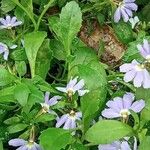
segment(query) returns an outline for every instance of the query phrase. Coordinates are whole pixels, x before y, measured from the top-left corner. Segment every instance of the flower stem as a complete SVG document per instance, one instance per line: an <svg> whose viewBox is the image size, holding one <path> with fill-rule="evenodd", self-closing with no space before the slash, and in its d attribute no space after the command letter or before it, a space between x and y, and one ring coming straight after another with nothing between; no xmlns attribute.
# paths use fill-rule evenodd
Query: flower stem
<svg viewBox="0 0 150 150"><path fill-rule="evenodd" d="M35 30L36 32L39 28L41 20L46 12L49 8L50 7L51 7L56 0L50 0L48 4L46 5L45 5L44 9L39 17Z"/></svg>

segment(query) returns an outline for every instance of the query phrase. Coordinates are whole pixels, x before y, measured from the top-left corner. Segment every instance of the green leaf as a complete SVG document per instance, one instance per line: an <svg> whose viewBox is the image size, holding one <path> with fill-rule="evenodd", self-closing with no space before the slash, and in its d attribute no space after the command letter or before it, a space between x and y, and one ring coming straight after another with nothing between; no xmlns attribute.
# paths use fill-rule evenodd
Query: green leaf
<svg viewBox="0 0 150 150"><path fill-rule="evenodd" d="M150 136L146 136L142 141L140 144L138 149L141 150L149 150L150 146Z"/></svg>
<svg viewBox="0 0 150 150"><path fill-rule="evenodd" d="M86 148L83 144L79 143L76 143L71 146L71 150L88 150L87 147Z"/></svg>
<svg viewBox="0 0 150 150"><path fill-rule="evenodd" d="M133 41L133 32L131 26L130 24L129 26L129 24L122 21L118 22L120 23L113 24L113 28L115 32L115 33L118 38L123 44L127 44L132 41Z"/></svg>
<svg viewBox="0 0 150 150"><path fill-rule="evenodd" d="M15 8L16 4L9 0L2 0L1 3L1 10L5 13L7 13Z"/></svg>
<svg viewBox="0 0 150 150"><path fill-rule="evenodd" d="M12 117L8 119L3 122L8 125L15 124L19 122L20 122L20 118L18 117Z"/></svg>
<svg viewBox="0 0 150 150"><path fill-rule="evenodd" d="M66 57L63 45L62 44L62 43L57 40L53 39L51 39L50 42L50 48L53 53L53 55L56 59L61 60L65 60L66 58Z"/></svg>
<svg viewBox="0 0 150 150"><path fill-rule="evenodd" d="M78 4L74 1L72 1L68 3L62 9L60 16L60 20L56 19L56 18L51 20L51 17L49 20L49 24L52 28L60 41L61 41L63 45L67 55L70 55L70 50L72 42L75 37L79 31L81 26L82 20L82 14ZM54 22L56 23L54 24L53 24ZM56 22L57 21L57 24Z"/></svg>
<svg viewBox="0 0 150 150"><path fill-rule="evenodd" d="M54 120L55 118L55 116L48 113L44 113L46 114L43 114L38 117L37 117L35 121L37 122L35 123L41 122L45 123L45 122Z"/></svg>
<svg viewBox="0 0 150 150"><path fill-rule="evenodd" d="M94 144L103 144L110 143L114 141L118 140L126 136L131 136L133 133L133 129L128 125L118 121L112 120L102 120L98 122L89 129L86 134L85 137L86 140Z"/></svg>
<svg viewBox="0 0 150 150"><path fill-rule="evenodd" d="M38 75L42 77L44 79L45 79L48 72L50 68L50 64L52 57L52 53L49 46L49 41L50 43L49 39L48 39L44 40L44 41L37 54L36 63L36 68L35 72L37 76Z"/></svg>
<svg viewBox="0 0 150 150"><path fill-rule="evenodd" d="M150 16L149 12L150 8L150 3L146 5L145 6L140 13L141 17L142 15L141 20L143 21L150 22Z"/></svg>
<svg viewBox="0 0 150 150"><path fill-rule="evenodd" d="M28 125L24 124L19 123L21 124L12 125L7 128L9 133L10 133L10 134L19 132L25 129L25 127L26 129Z"/></svg>
<svg viewBox="0 0 150 150"><path fill-rule="evenodd" d="M15 78L15 77L8 72L5 68L1 67L0 68L0 86L4 86L9 84L13 82Z"/></svg>
<svg viewBox="0 0 150 150"><path fill-rule="evenodd" d="M135 96L136 94L136 99L144 99L146 101L150 100L150 96L149 92L150 94L150 89L138 88L136 90Z"/></svg>
<svg viewBox="0 0 150 150"><path fill-rule="evenodd" d="M64 148L65 150L65 147L69 144L71 144L72 140L72 136L69 131L59 128L48 128L47 130L43 131L41 135L40 136L40 145L42 145L43 149L46 150L60 150Z"/></svg>
<svg viewBox="0 0 150 150"><path fill-rule="evenodd" d="M18 49L14 50L10 55L10 58L16 61L23 61L27 60L27 58L26 54L25 49Z"/></svg>
<svg viewBox="0 0 150 150"><path fill-rule="evenodd" d="M25 49L27 56L27 57L29 61L31 72L32 77L36 76L35 75L35 69L36 59L38 51L42 44L46 36L46 32L39 31L37 32L33 32L25 35L24 39L25 45Z"/></svg>
<svg viewBox="0 0 150 150"><path fill-rule="evenodd" d="M7 87L2 89L1 91L0 89L0 102L3 103L4 102L5 103L12 102L16 102L15 98L14 97L14 90L16 86L10 86L12 87Z"/></svg>
<svg viewBox="0 0 150 150"><path fill-rule="evenodd" d="M22 83L21 83L17 85L14 91L14 96L20 104L21 106L25 106L27 103L27 102L29 95L30 91L27 85Z"/></svg>
<svg viewBox="0 0 150 150"><path fill-rule="evenodd" d="M3 143L0 139L0 150L3 150Z"/></svg>
<svg viewBox="0 0 150 150"><path fill-rule="evenodd" d="M16 69L20 77L25 75L27 71L27 67L25 62L23 61L16 61L15 64Z"/></svg>

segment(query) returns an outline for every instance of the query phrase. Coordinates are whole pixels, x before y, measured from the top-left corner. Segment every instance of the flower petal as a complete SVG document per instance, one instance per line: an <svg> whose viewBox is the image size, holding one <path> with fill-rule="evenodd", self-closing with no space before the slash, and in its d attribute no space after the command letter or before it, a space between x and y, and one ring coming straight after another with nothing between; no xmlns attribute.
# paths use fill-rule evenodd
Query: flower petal
<svg viewBox="0 0 150 150"><path fill-rule="evenodd" d="M115 23L119 22L119 21L121 17L121 13L120 8L117 8L114 14L114 22L117 22Z"/></svg>
<svg viewBox="0 0 150 150"><path fill-rule="evenodd" d="M148 56L149 54L150 56L150 46L147 40L144 39L143 44L144 42L143 47L144 49Z"/></svg>
<svg viewBox="0 0 150 150"><path fill-rule="evenodd" d="M125 82L129 82L132 81L136 74L136 71L134 70L132 70L128 72L124 75L124 80Z"/></svg>
<svg viewBox="0 0 150 150"><path fill-rule="evenodd" d="M140 101L135 101L130 108L132 111L133 109L133 111L138 113L139 112L145 107L145 101L143 100L138 100Z"/></svg>
<svg viewBox="0 0 150 150"><path fill-rule="evenodd" d="M83 79L79 81L73 88L75 91L82 89L84 86L84 80Z"/></svg>
<svg viewBox="0 0 150 150"><path fill-rule="evenodd" d="M67 89L63 87L56 87L56 89L62 92L67 93Z"/></svg>
<svg viewBox="0 0 150 150"><path fill-rule="evenodd" d="M126 64L128 63L121 65L120 68L120 72L127 72L132 70L134 66L134 65L130 63Z"/></svg>
<svg viewBox="0 0 150 150"><path fill-rule="evenodd" d="M72 119L68 118L65 123L63 129L71 129L72 121Z"/></svg>
<svg viewBox="0 0 150 150"><path fill-rule="evenodd" d="M45 99L45 103L48 104L50 92L46 92L45 94L45 98L43 99Z"/></svg>
<svg viewBox="0 0 150 150"><path fill-rule="evenodd" d="M135 79L134 77L133 83L135 87L141 87L144 79L144 72L142 71L138 71L136 74Z"/></svg>
<svg viewBox="0 0 150 150"><path fill-rule="evenodd" d="M24 145L28 142L22 139L16 138L17 139L13 139L8 142L8 144L12 146L17 146L15 147L20 146Z"/></svg>
<svg viewBox="0 0 150 150"><path fill-rule="evenodd" d="M120 117L120 114L116 112L112 109L111 108L109 109L104 109L101 114L102 114L103 117L108 118L116 118Z"/></svg>
<svg viewBox="0 0 150 150"><path fill-rule="evenodd" d="M138 44L137 47L140 52L141 55L145 58L146 58L147 54L142 46L143 45Z"/></svg>
<svg viewBox="0 0 150 150"><path fill-rule="evenodd" d="M81 96L82 96L89 92L89 90L78 90L78 95Z"/></svg>
<svg viewBox="0 0 150 150"><path fill-rule="evenodd" d="M123 99L124 110L125 109L129 109L131 107L132 103L133 102L135 97L134 94L127 92L129 93L124 94Z"/></svg>
<svg viewBox="0 0 150 150"><path fill-rule="evenodd" d="M150 74L145 68L144 72L144 76L143 87L146 88L150 88Z"/></svg>
<svg viewBox="0 0 150 150"><path fill-rule="evenodd" d="M138 7L135 3L126 3L125 6L127 8L134 11L137 11Z"/></svg>
<svg viewBox="0 0 150 150"><path fill-rule="evenodd" d="M129 146L128 142L124 141L121 143L121 150L131 150L130 146Z"/></svg>
<svg viewBox="0 0 150 150"><path fill-rule="evenodd" d="M52 106L58 103L58 100L62 98L61 96L56 96L52 97L48 102L48 105Z"/></svg>
<svg viewBox="0 0 150 150"><path fill-rule="evenodd" d="M73 88L77 82L78 77L79 76L75 77L73 80L71 76L71 78L69 82L70 83L68 83L66 88L69 89L69 88L73 89Z"/></svg>
<svg viewBox="0 0 150 150"><path fill-rule="evenodd" d="M58 128L67 121L69 114L64 114L66 115L60 116L62 117L57 119L56 128Z"/></svg>
<svg viewBox="0 0 150 150"><path fill-rule="evenodd" d="M126 13L124 9L121 9L121 12L124 22L127 22L129 19L129 17L127 13Z"/></svg>

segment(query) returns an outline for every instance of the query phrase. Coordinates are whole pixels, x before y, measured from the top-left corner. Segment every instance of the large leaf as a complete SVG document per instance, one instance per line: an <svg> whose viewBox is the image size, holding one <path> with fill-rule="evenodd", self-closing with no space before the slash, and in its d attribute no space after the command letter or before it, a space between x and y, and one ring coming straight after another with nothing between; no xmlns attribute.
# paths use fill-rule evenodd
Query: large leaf
<svg viewBox="0 0 150 150"><path fill-rule="evenodd" d="M39 31L37 32L33 32L25 35L24 39L25 45L25 50L29 61L31 72L32 77L36 76L35 75L35 69L36 59L38 51L42 44L46 36L46 32Z"/></svg>
<svg viewBox="0 0 150 150"><path fill-rule="evenodd" d="M118 140L126 136L131 136L133 133L133 129L128 125L118 121L112 120L102 120L98 122L88 130L85 136L85 139L90 142L96 144L103 144L110 143L116 140Z"/></svg>
<svg viewBox="0 0 150 150"><path fill-rule="evenodd" d="M75 57L73 61L71 62L70 67L71 69L69 74L70 78L72 76L78 76L81 78L79 79L84 79L86 87L85 88L89 90L89 93L85 95L81 98L81 107L83 114L84 131L86 131L89 127L91 123L95 116L95 113L101 108L105 101L106 95L107 89L106 91L106 86L107 84L105 71L103 67L99 62L97 58L95 53L90 49L85 47L81 48L78 47L78 50L75 51L74 56Z"/></svg>
<svg viewBox="0 0 150 150"><path fill-rule="evenodd" d="M40 143L42 146L44 150L61 150L63 148L65 149L66 146L72 142L72 136L69 131L59 128L48 128L47 130L43 131L41 135L40 136Z"/></svg>
<svg viewBox="0 0 150 150"><path fill-rule="evenodd" d="M56 34L58 38L62 43L66 52L68 56L69 54L69 53L72 41L75 37L79 31L81 26L82 20L82 14L80 9L78 5L75 1L71 1L64 6L66 7L63 7L60 15L60 19L56 18L51 20L51 17L49 20L49 24L52 29Z"/></svg>
<svg viewBox="0 0 150 150"><path fill-rule="evenodd" d="M4 68L0 66L0 86L4 86L9 84L13 82L15 79L15 77L11 74Z"/></svg>
<svg viewBox="0 0 150 150"><path fill-rule="evenodd" d="M52 53L49 46L49 41L47 38L43 43L39 50L37 54L36 63L36 68L35 72L37 76L38 75L42 77L44 79L45 79L50 67L50 63L52 58Z"/></svg>

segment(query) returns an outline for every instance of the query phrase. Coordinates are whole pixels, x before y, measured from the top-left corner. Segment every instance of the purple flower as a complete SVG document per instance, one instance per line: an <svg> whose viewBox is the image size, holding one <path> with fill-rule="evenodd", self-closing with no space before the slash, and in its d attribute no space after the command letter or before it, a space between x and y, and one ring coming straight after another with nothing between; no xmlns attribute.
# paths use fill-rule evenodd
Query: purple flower
<svg viewBox="0 0 150 150"><path fill-rule="evenodd" d="M127 141L121 141L123 142L117 141L116 141L111 144L106 144L100 145L98 146L98 150L131 150L131 149Z"/></svg>
<svg viewBox="0 0 150 150"><path fill-rule="evenodd" d="M58 128L64 124L63 128L66 129L72 129L76 128L77 124L76 126L77 123L76 122L77 120L81 120L82 114L81 112L76 112L72 110L71 109L70 113L64 115L59 118L57 118L56 128L57 127Z"/></svg>
<svg viewBox="0 0 150 150"><path fill-rule="evenodd" d="M21 25L23 23L21 21L17 21L17 18L16 17L12 17L12 18L8 15L7 14L6 19L2 18L0 18L0 24L1 22L0 29L10 29L17 26Z"/></svg>
<svg viewBox="0 0 150 150"><path fill-rule="evenodd" d="M110 100L105 104L109 107L105 109L102 112L102 116L104 116L106 118L116 118L121 117L126 120L130 114L130 110L135 111L133 112L139 113L145 106L145 101L143 100L141 100L133 102L134 100L134 95L131 93L128 93L124 94L123 98L119 97L116 97L112 100Z"/></svg>
<svg viewBox="0 0 150 150"><path fill-rule="evenodd" d="M47 92L45 94L45 102L44 103L40 103L43 109L44 114L45 113L48 112L49 113L57 115L56 114L52 109L51 111L50 106L52 106L58 103L58 100L62 98L61 96L55 96L49 99L50 94L51 93Z"/></svg>
<svg viewBox="0 0 150 150"><path fill-rule="evenodd" d="M143 41L143 45L138 44L137 47L141 54L145 59L150 60L150 43L148 43L148 41L144 39Z"/></svg>
<svg viewBox="0 0 150 150"><path fill-rule="evenodd" d="M38 144L34 142L26 141L22 139L16 138L17 139L13 139L9 141L9 145L11 146L18 147L20 147L16 149L19 150L42 150Z"/></svg>
<svg viewBox="0 0 150 150"><path fill-rule="evenodd" d="M79 96L83 96L84 94L89 92L89 90L83 90L83 88L85 84L83 79L81 80L77 83L78 76L77 78L76 76L73 80L72 78L72 76L69 82L66 87L57 87L56 89L62 92L67 93L68 96L71 97L72 97L73 94L75 94L75 92L78 92Z"/></svg>
<svg viewBox="0 0 150 150"><path fill-rule="evenodd" d="M122 65L121 67L120 65L120 72L124 72L125 73L124 80L125 82L129 82L133 80L133 83L135 87L139 87L143 86L145 88L150 88L150 75L146 68L147 67L143 64L138 63L136 60L133 60L131 63L127 63Z"/></svg>
<svg viewBox="0 0 150 150"><path fill-rule="evenodd" d="M123 1L119 3L119 5L114 14L114 20L116 23L119 22L120 18L121 19L122 16L125 23L126 22L130 19L128 18L133 16L132 10L133 11L137 11L138 7L134 2L136 1L134 0L123 0Z"/></svg>
<svg viewBox="0 0 150 150"><path fill-rule="evenodd" d="M3 55L4 60L8 60L9 50L7 45L3 43L0 42L0 54L4 54ZM16 45L14 45L10 47L10 49L14 49L18 46Z"/></svg>

